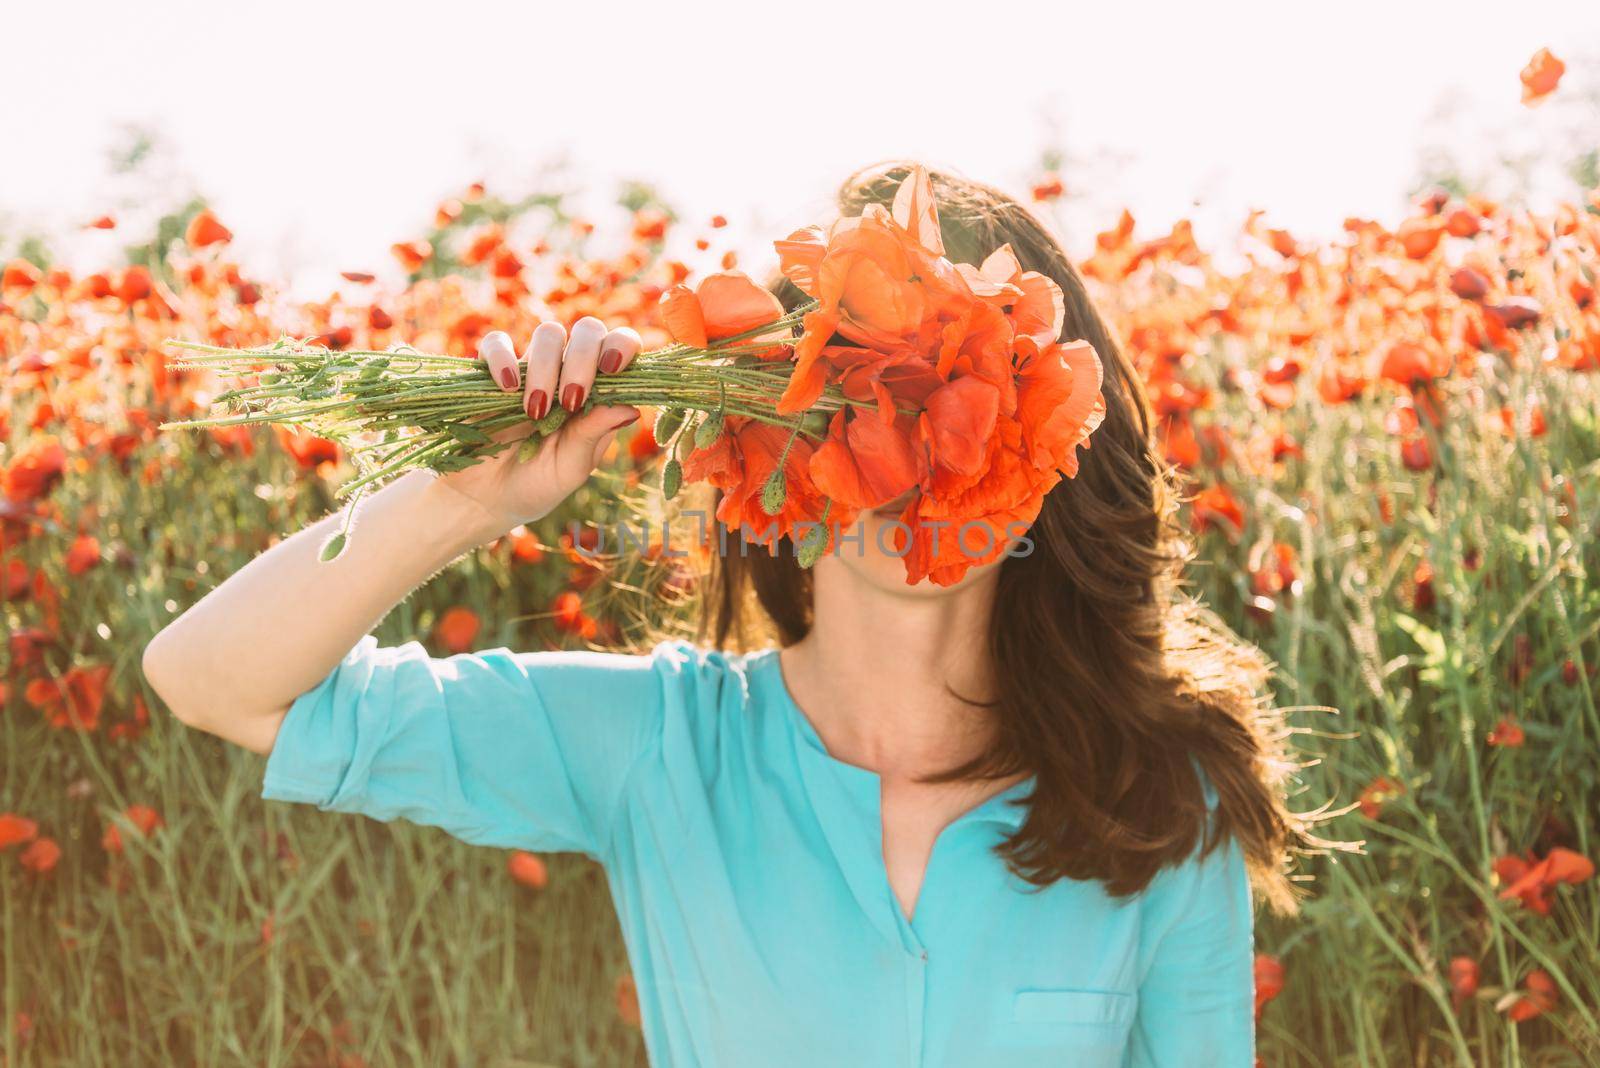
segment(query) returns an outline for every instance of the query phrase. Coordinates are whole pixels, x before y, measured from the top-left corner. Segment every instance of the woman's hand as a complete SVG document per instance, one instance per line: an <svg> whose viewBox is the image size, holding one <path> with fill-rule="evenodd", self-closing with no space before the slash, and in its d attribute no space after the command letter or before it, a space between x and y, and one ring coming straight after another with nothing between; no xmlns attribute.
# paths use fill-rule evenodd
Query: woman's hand
<svg viewBox="0 0 1600 1068"><path fill-rule="evenodd" d="M440 476L438 481L481 507L495 537L517 525L545 516L587 480L618 430L638 420L639 411L631 406L596 406L545 439L532 459L518 463L519 447L512 446L465 469ZM642 346L637 332L627 327L610 330L597 318L587 316L574 324L570 334L557 322L544 322L536 328L520 361L510 337L500 330L484 336L478 349L495 381L507 392L520 392L529 421L541 419L558 403L573 413L581 409L593 386L596 372L612 374L625 369ZM498 441L518 441L533 432L531 422L504 429L493 436Z"/></svg>

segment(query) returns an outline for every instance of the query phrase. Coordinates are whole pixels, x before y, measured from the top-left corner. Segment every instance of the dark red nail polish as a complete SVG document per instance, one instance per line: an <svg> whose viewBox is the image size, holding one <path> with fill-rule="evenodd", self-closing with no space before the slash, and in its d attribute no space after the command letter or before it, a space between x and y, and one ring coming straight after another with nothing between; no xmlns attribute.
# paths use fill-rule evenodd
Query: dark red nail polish
<svg viewBox="0 0 1600 1068"><path fill-rule="evenodd" d="M640 413L635 409L631 414L614 425L613 429L620 429L638 421L640 417Z"/></svg>
<svg viewBox="0 0 1600 1068"><path fill-rule="evenodd" d="M503 387L507 389L515 389L518 385L516 371L510 367L502 367L499 373L500 381Z"/></svg>
<svg viewBox="0 0 1600 1068"><path fill-rule="evenodd" d="M576 413L582 406L586 392L585 387L577 383L572 383L567 386L563 392L561 400L563 406L571 413Z"/></svg>
<svg viewBox="0 0 1600 1068"><path fill-rule="evenodd" d="M620 368L622 361L622 355L618 349L608 349L602 355L599 365L600 372L609 374L614 373Z"/></svg>
<svg viewBox="0 0 1600 1068"><path fill-rule="evenodd" d="M541 419L547 414L548 404L548 396L544 390L531 390L527 398L527 412L530 418L536 420Z"/></svg>

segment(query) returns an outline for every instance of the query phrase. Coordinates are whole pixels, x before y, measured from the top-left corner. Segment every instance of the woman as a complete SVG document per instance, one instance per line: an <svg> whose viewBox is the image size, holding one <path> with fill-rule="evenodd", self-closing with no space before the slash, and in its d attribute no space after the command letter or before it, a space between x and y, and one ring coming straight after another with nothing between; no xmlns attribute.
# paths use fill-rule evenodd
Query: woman
<svg viewBox="0 0 1600 1068"><path fill-rule="evenodd" d="M1060 481L1017 551L950 586L910 585L881 527L900 511L886 506L807 572L786 542L777 556L731 550L715 562L704 609L714 650L665 642L646 655L491 650L433 659L417 641L381 648L369 632L409 591L468 550L548 513L586 479L617 431L639 417L632 407L593 407L520 464L514 448L451 475L409 473L366 501L352 545L331 564L316 558L337 517L326 518L267 551L166 627L143 659L152 684L182 721L268 755L263 796L439 826L471 843L587 853L605 866L638 983L645 1039L654 1062L665 1065L1250 1065L1252 1061L1252 889L1285 910L1293 906L1282 866L1298 825L1282 804L1277 724L1256 700L1265 672L1259 655L1208 624L1172 590L1176 563L1165 469L1151 448L1149 404L1060 247L1022 206L975 182L933 175L950 258L971 262L1008 241L1024 267L1048 275L1066 295L1065 338L1086 338L1104 358L1107 413L1076 478ZM490 334L480 350L503 389L520 391L532 419L558 402L576 413L597 373L622 373L640 347L637 335L593 320L538 326L520 361L505 334ZM839 199L846 215L891 199L907 167L889 165L853 177ZM765 626L780 647L732 653Z"/></svg>

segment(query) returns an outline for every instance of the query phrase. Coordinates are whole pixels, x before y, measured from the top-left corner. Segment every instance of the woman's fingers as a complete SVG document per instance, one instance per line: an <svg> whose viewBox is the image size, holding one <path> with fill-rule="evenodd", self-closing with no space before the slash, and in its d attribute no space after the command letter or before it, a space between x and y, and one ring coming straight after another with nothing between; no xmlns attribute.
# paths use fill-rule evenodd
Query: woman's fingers
<svg viewBox="0 0 1600 1068"><path fill-rule="evenodd" d="M567 339L566 331L559 322L548 321L540 324L534 331L526 353L526 385L524 406L529 418L540 420L550 411L562 369L562 352Z"/></svg>
<svg viewBox="0 0 1600 1068"><path fill-rule="evenodd" d="M504 331L491 331L480 340L478 348L479 357L485 361L492 378L505 392L516 392L520 386L516 354L511 338Z"/></svg>
<svg viewBox="0 0 1600 1068"><path fill-rule="evenodd" d="M606 337L606 330L601 320L588 315L573 325L561 362L560 391L560 403L572 414L580 410L592 386L600 356L601 343Z"/></svg>
<svg viewBox="0 0 1600 1068"><path fill-rule="evenodd" d="M557 402L573 414L580 410L591 392L596 372L611 374L626 369L641 348L638 332L626 327L608 331L599 319L587 316L573 325L570 336L558 321L542 322L534 331L524 355L525 366L518 382L518 364L508 335L496 330L485 336L479 344L480 357L484 358L495 380L503 389L515 389L520 385L524 394L524 407L530 419L541 420Z"/></svg>
<svg viewBox="0 0 1600 1068"><path fill-rule="evenodd" d="M626 326L609 332L602 341L600 349L599 371L604 374L618 373L626 368L641 348L641 340L636 331Z"/></svg>

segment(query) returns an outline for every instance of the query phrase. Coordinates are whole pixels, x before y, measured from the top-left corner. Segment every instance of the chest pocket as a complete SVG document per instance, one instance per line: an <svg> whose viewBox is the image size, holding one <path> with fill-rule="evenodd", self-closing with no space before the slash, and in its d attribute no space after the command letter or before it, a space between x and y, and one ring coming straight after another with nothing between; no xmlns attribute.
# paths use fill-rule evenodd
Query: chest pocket
<svg viewBox="0 0 1600 1068"><path fill-rule="evenodd" d="M1110 991L1054 989L1022 989L1014 994L1012 1006L1012 1021L1018 1023L1097 1025L1119 1031L1125 1030L1132 1021L1136 1006L1136 999L1132 994Z"/></svg>

